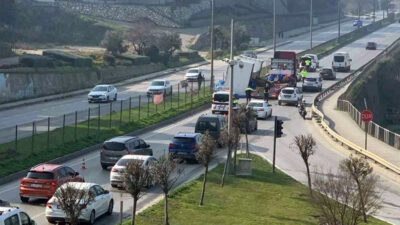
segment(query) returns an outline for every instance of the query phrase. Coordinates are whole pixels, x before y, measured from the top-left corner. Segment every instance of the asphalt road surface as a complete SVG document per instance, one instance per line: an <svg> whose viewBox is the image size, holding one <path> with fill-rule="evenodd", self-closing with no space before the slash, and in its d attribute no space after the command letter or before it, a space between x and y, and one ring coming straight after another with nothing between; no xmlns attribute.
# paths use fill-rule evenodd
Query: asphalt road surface
<svg viewBox="0 0 400 225"><path fill-rule="evenodd" d="M296 107L290 106L278 106L276 101L271 101L273 108L273 114L284 120L284 136L277 141L277 166L285 172L301 182L306 184L305 167L300 157L290 144L296 135L307 133L312 133L317 140L317 152L311 159L312 167L335 170L341 160L348 155L341 151L320 133L310 120L303 120L299 115ZM375 57L384 47L390 44L400 37L400 24L393 24L347 46L340 50L349 52L353 60L352 69L356 69ZM162 128L141 135L152 147L157 157L166 153L170 139L178 132L193 132L195 123L199 115L208 112L208 110L191 117ZM378 213L378 217L396 224L400 224L400 184L391 181L384 171L376 170L381 176L381 182L383 193L384 206ZM26 205L20 202L18 193L19 181L14 181L0 186L0 199L8 201L24 209L40 224L48 224L44 216L45 201L35 200ZM81 170L81 157L65 163L80 172L88 182L95 182L112 191L109 182L109 172L101 169L99 161L99 151L85 155L87 170ZM272 159L273 122L271 119L266 121L259 121L259 130L250 136L251 150L268 158ZM121 195L118 191L114 192L115 206L113 215L100 218L96 223L107 225L114 224L119 221L119 201L124 199L124 216L127 217L131 211L132 199L126 194ZM185 170L185 174L181 176L180 183L197 177L203 170L200 165L190 164L180 164ZM149 190L145 196L140 200L139 209L143 208L153 201L160 199L160 190L156 187ZM376 41L378 45L378 51L368 51L364 48L367 41ZM317 93L305 93L306 102L311 104ZM321 66L330 66L332 55L321 60ZM220 150L213 164L223 160L224 151ZM324 89L336 81L323 81ZM338 80L344 77L347 73L337 73Z"/></svg>

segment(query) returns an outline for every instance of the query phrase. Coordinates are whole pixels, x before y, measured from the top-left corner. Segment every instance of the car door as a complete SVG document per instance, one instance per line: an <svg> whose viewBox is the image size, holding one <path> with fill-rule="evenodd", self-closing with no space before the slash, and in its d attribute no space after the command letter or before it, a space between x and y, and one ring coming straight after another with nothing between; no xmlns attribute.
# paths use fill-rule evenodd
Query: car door
<svg viewBox="0 0 400 225"><path fill-rule="evenodd" d="M139 148L142 155L147 155L152 156L153 154L152 150L148 144L143 140L141 139L137 140L139 141Z"/></svg>
<svg viewBox="0 0 400 225"><path fill-rule="evenodd" d="M15 214L11 216L10 216L4 220L4 225L20 225L20 221L18 215L19 214Z"/></svg>
<svg viewBox="0 0 400 225"><path fill-rule="evenodd" d="M58 169L57 172L57 180L58 186L60 186L65 183L68 182L68 177L66 171L64 167L62 167Z"/></svg>
<svg viewBox="0 0 400 225"><path fill-rule="evenodd" d="M19 217L20 215L20 219L21 225L31 225L31 221L32 221L29 216L25 213L24 212L20 212Z"/></svg>
<svg viewBox="0 0 400 225"><path fill-rule="evenodd" d="M105 191L101 186L97 185L95 185L94 188L100 200L99 205L100 209L98 210L99 214L99 216L103 214L107 211L108 207L108 196Z"/></svg>
<svg viewBox="0 0 400 225"><path fill-rule="evenodd" d="M99 196L95 188L96 185L90 187L89 192L93 197L93 201L88 205L90 207L89 210L95 210L96 214L96 218L97 217L101 215L102 215L101 210L102 200L102 196Z"/></svg>
<svg viewBox="0 0 400 225"><path fill-rule="evenodd" d="M77 175L75 171L71 168L69 167L65 167L66 172L68 176L68 182L81 182L81 178L78 176Z"/></svg>

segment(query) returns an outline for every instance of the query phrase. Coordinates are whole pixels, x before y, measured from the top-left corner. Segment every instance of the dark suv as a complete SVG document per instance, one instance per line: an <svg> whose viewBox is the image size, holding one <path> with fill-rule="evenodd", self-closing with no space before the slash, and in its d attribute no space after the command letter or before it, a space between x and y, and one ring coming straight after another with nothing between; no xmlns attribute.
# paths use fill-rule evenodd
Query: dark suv
<svg viewBox="0 0 400 225"><path fill-rule="evenodd" d="M217 142L219 147L222 147L222 144L218 142L221 130L224 127L225 123L225 117L221 115L203 115L198 118L195 128L195 133L199 133L204 134L208 129L210 136L212 136Z"/></svg>
<svg viewBox="0 0 400 225"><path fill-rule="evenodd" d="M373 42L368 42L366 48L368 50L376 50L377 48L377 43Z"/></svg>
<svg viewBox="0 0 400 225"><path fill-rule="evenodd" d="M177 159L196 160L195 153L199 150L199 146L201 142L201 134L197 133L180 133L176 135L175 135L172 141L169 145L169 152L173 159Z"/></svg>
<svg viewBox="0 0 400 225"><path fill-rule="evenodd" d="M147 155L152 156L153 152L149 145L143 140L137 137L125 136L119 136L121 137L116 137L108 140L104 142L100 152L100 162L103 169L106 169L111 166L114 166L115 164L122 156L130 154L141 155Z"/></svg>
<svg viewBox="0 0 400 225"><path fill-rule="evenodd" d="M334 69L328 68L323 68L320 73L320 77L325 80L336 80L336 72L332 70Z"/></svg>

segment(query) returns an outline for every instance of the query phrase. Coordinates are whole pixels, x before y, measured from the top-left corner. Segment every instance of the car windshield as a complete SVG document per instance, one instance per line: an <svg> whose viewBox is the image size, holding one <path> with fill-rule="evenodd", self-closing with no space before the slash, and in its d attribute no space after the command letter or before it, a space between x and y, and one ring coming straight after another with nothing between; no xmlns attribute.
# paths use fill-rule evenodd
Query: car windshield
<svg viewBox="0 0 400 225"><path fill-rule="evenodd" d="M126 147L124 143L114 142L107 142L103 144L103 146L104 150L115 151L122 151L126 149Z"/></svg>
<svg viewBox="0 0 400 225"><path fill-rule="evenodd" d="M173 140L174 143L187 144L196 142L195 141L195 139L190 137L175 137Z"/></svg>
<svg viewBox="0 0 400 225"><path fill-rule="evenodd" d="M151 86L164 86L164 83L166 82L162 81L153 81L151 84Z"/></svg>
<svg viewBox="0 0 400 225"><path fill-rule="evenodd" d="M370 46L374 46L376 44L372 42L368 42L369 47Z"/></svg>
<svg viewBox="0 0 400 225"><path fill-rule="evenodd" d="M197 130L201 133L207 130L210 131L218 131L217 126L217 122L213 121L199 121L197 125Z"/></svg>
<svg viewBox="0 0 400 225"><path fill-rule="evenodd" d="M310 82L314 82L318 80L315 78L306 78L305 80Z"/></svg>
<svg viewBox="0 0 400 225"><path fill-rule="evenodd" d="M54 179L54 174L50 172L43 172L32 171L28 172L28 173L26 177L32 179Z"/></svg>
<svg viewBox="0 0 400 225"><path fill-rule="evenodd" d="M189 70L188 73L197 73L195 74L199 73L199 70L194 70L196 69L192 70Z"/></svg>
<svg viewBox="0 0 400 225"><path fill-rule="evenodd" d="M105 86L97 86L95 87L91 90L96 91L102 92L107 91L107 87Z"/></svg>
<svg viewBox="0 0 400 225"><path fill-rule="evenodd" d="M292 89L284 89L281 91L285 94L293 94L294 92L294 90Z"/></svg>
<svg viewBox="0 0 400 225"><path fill-rule="evenodd" d="M219 102L228 102L229 100L229 94L215 94L214 97L214 101Z"/></svg>
<svg viewBox="0 0 400 225"><path fill-rule="evenodd" d="M250 107L263 107L263 103L253 102L251 102L247 105Z"/></svg>
<svg viewBox="0 0 400 225"><path fill-rule="evenodd" d="M136 162L143 163L143 160L135 159L128 159L124 158L126 159L120 159L117 163L118 166L125 166L130 162Z"/></svg>
<svg viewBox="0 0 400 225"><path fill-rule="evenodd" d="M335 62L344 62L345 57L343 56L335 56L334 59Z"/></svg>

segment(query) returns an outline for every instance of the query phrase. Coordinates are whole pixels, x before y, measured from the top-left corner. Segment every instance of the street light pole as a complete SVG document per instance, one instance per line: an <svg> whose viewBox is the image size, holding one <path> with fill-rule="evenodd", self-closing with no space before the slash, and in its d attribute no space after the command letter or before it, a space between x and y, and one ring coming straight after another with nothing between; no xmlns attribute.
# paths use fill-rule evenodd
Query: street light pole
<svg viewBox="0 0 400 225"><path fill-rule="evenodd" d="M375 24L376 20L376 0L373 0L373 21Z"/></svg>
<svg viewBox="0 0 400 225"><path fill-rule="evenodd" d="M210 86L210 90L212 91L214 87L214 0L211 0L211 35L211 70Z"/></svg>
<svg viewBox="0 0 400 225"><path fill-rule="evenodd" d="M310 8L310 49L314 48L313 47L313 0L310 0L310 5L311 3Z"/></svg>
<svg viewBox="0 0 400 225"><path fill-rule="evenodd" d="M338 41L340 40L341 34L341 0L338 0Z"/></svg>
<svg viewBox="0 0 400 225"><path fill-rule="evenodd" d="M273 0L273 51L275 55L276 49L276 0Z"/></svg>
<svg viewBox="0 0 400 225"><path fill-rule="evenodd" d="M230 53L230 59L233 60L233 49L234 33L234 20L232 17L231 22L231 44L230 48L231 46Z"/></svg>

